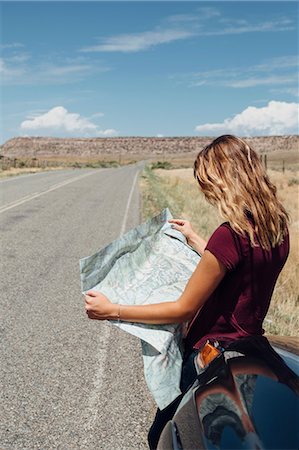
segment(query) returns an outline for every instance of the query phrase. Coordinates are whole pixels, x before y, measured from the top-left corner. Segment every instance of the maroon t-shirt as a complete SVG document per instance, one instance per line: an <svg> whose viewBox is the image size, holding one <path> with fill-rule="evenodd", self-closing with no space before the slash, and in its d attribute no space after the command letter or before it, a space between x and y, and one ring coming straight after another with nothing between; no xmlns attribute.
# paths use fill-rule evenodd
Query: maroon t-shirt
<svg viewBox="0 0 299 450"><path fill-rule="evenodd" d="M226 221L216 229L210 238L205 249L209 251L222 263L226 266L227 272L216 289L196 315L189 325L185 342L186 350L201 347L207 339L216 339L225 345L236 339L252 335L261 335L265 332L262 327L263 320L268 310L274 287L279 274L285 264L289 251L289 234L286 234L282 243L269 251L265 250L260 247L251 247L248 237L238 235Z"/></svg>

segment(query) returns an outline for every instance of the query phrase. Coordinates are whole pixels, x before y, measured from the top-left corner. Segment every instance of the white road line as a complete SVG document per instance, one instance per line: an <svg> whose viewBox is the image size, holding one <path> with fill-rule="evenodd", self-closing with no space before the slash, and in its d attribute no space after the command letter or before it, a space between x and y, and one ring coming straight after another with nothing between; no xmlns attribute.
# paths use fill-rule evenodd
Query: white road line
<svg viewBox="0 0 299 450"><path fill-rule="evenodd" d="M1 207L0 208L0 212L3 209L7 208L14 205L20 201L25 201L25 200L30 198L34 195L38 193L36 192L29 194L27 196L20 198L22 199L16 200L5 205Z"/></svg>
<svg viewBox="0 0 299 450"><path fill-rule="evenodd" d="M89 172L86 174L75 177L59 183L52 186L48 189L44 191L28 195L16 201L6 205L0 208L0 214L8 210L27 202L32 200L45 194L52 191L83 178L98 172L101 171L100 169L99 171Z"/></svg>
<svg viewBox="0 0 299 450"><path fill-rule="evenodd" d="M131 202L132 197L135 187L139 172L137 171L135 175L133 183L131 189L128 199L124 216L120 233L119 237L120 237L124 234L127 220L129 210Z"/></svg>
<svg viewBox="0 0 299 450"><path fill-rule="evenodd" d="M101 345L99 349L98 359L101 363L99 364L94 376L94 381L93 383L94 387L91 394L89 398L88 407L90 413L89 418L86 423L84 427L87 431L91 431L96 424L100 402L100 395L103 382L104 371L105 367L105 361L107 357L107 350L109 339L111 333L112 325L103 323L103 327L101 331ZM119 236L119 238L124 234L129 210L132 198L139 172L138 170L135 175L128 199ZM103 348L106 348L106 353L104 359L103 357Z"/></svg>

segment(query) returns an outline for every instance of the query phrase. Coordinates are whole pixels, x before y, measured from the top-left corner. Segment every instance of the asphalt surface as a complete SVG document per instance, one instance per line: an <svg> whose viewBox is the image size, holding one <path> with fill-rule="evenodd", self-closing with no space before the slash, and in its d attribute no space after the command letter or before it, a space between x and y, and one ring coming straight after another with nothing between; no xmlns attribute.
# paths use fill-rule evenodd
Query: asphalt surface
<svg viewBox="0 0 299 450"><path fill-rule="evenodd" d="M1 310L0 337L1 341L0 360L1 403L0 408L0 449L22 449L63 450L82 449L131 450L147 448L147 431L153 418L155 407L144 381L140 344L138 340L114 328L107 322L93 321L87 318L80 288L79 259L94 252L140 222L138 182L137 174L141 169L141 164L114 169L77 169L20 176L0 181L0 215L1 237L0 256Z"/></svg>

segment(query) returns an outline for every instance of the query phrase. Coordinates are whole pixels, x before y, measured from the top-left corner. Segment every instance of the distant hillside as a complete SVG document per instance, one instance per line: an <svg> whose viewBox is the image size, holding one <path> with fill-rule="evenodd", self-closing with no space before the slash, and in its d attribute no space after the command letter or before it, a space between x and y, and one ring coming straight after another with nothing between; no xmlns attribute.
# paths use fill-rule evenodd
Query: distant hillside
<svg viewBox="0 0 299 450"><path fill-rule="evenodd" d="M96 138L63 138L41 137L17 137L9 140L0 147L0 154L9 157L40 157L44 158L51 157L65 157L69 156L88 157L99 157L102 155L133 155L135 154L147 156L152 155L173 155L185 153L189 154L198 152L201 148L212 140L212 138L204 137L167 137L163 138L151 137L130 137ZM288 151L293 151L298 150L299 136L275 136L246 138L246 140L257 152Z"/></svg>

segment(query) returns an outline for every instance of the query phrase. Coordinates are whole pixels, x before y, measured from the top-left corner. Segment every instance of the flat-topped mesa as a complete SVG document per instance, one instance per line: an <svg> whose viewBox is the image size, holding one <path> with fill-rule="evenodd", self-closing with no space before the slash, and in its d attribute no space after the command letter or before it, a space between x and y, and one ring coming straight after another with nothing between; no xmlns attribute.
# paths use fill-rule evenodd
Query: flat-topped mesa
<svg viewBox="0 0 299 450"><path fill-rule="evenodd" d="M194 154L213 139L212 137L192 137L121 137L99 138L66 138L44 137L19 137L13 138L4 143L0 148L0 154L9 157L56 157L61 156L96 157L103 155L147 155L159 155ZM299 135L293 135L289 136L278 136L256 137L244 138L257 152L288 151L298 149L299 139Z"/></svg>

